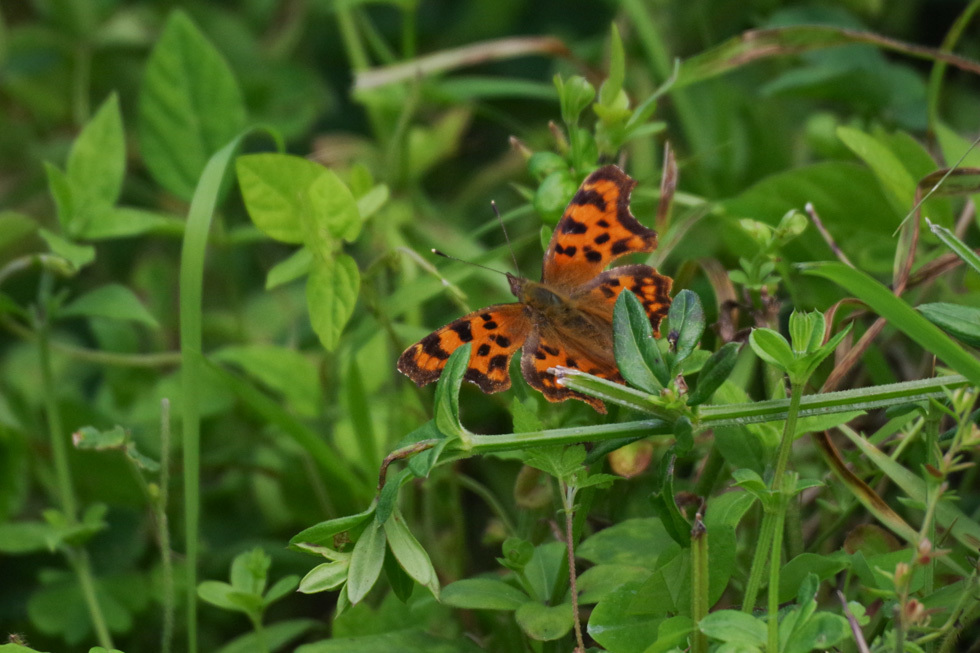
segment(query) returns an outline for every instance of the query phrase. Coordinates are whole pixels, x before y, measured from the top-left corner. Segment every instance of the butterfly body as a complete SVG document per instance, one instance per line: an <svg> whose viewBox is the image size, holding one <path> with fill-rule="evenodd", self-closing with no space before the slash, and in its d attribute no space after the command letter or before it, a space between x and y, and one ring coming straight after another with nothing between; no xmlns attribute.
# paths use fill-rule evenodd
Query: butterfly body
<svg viewBox="0 0 980 653"><path fill-rule="evenodd" d="M497 305L471 313L431 333L401 354L397 368L421 386L436 380L453 350L466 343L473 344L465 379L478 385L485 392L492 393L510 388L509 364L517 349L522 348L521 371L528 383L554 402L574 398L587 402L600 412L606 412L603 402L561 386L549 371L557 365L576 369L622 383L613 353L612 320L614 301L625 287L633 291L645 307L655 332L669 307L671 280L647 265L626 265L602 271L613 260L627 253L652 251L656 246L656 232L641 225L629 212L629 196L635 182L617 167L609 165L594 172L583 183L557 225L544 258L542 280L537 282L508 274L509 287L519 302Z"/></svg>

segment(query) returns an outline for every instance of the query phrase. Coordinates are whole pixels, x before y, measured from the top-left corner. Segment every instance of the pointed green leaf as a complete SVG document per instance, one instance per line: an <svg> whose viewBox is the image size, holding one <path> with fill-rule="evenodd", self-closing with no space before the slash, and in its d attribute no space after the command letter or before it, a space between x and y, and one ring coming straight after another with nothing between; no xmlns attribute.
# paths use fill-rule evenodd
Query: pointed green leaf
<svg viewBox="0 0 980 653"><path fill-rule="evenodd" d="M461 436L463 432L459 416L459 390L470 359L471 345L467 343L455 350L451 355L445 366L438 382L435 395L434 418L435 424L439 431L449 436Z"/></svg>
<svg viewBox="0 0 980 653"><path fill-rule="evenodd" d="M703 308L697 295L690 290L684 289L677 294L672 301L668 316L671 337L676 339L675 360L680 361L686 358L694 351L705 329L705 318Z"/></svg>
<svg viewBox="0 0 980 653"><path fill-rule="evenodd" d="M96 253L95 248L89 245L80 245L70 241L54 233L42 228L38 230L38 233L48 246L51 252L65 259L73 268L75 272L95 260Z"/></svg>
<svg viewBox="0 0 980 653"><path fill-rule="evenodd" d="M784 371L791 367L795 358L789 344L782 335L772 329L764 328L755 328L750 335L749 342L753 350L760 359Z"/></svg>
<svg viewBox="0 0 980 653"><path fill-rule="evenodd" d="M350 561L348 558L318 565L309 571L299 584L298 591L302 593L309 594L332 590L341 586L347 579Z"/></svg>
<svg viewBox="0 0 980 653"><path fill-rule="evenodd" d="M265 290L271 290L301 277L309 273L313 263L313 255L310 249L306 247L302 247L284 260L278 263L267 273L265 286Z"/></svg>
<svg viewBox="0 0 980 653"><path fill-rule="evenodd" d="M113 93L106 99L75 140L67 161L66 175L71 186L75 202L75 212L68 233L78 235L93 222L98 222L105 211L116 203L119 198L125 173L125 145L122 119L117 96Z"/></svg>
<svg viewBox="0 0 980 653"><path fill-rule="evenodd" d="M367 594L375 584L380 574L384 560L386 548L386 537L383 527L376 520L372 520L369 524L356 543L351 556L347 587L348 597L353 605L360 602Z"/></svg>
<svg viewBox="0 0 980 653"><path fill-rule="evenodd" d="M731 342L724 345L707 360L702 367L695 386L688 396L688 405L694 406L699 405L709 400L714 393L728 377L733 370L738 358L740 343Z"/></svg>
<svg viewBox="0 0 980 653"><path fill-rule="evenodd" d="M620 294L615 303L613 320L614 352L617 364L624 379L632 385L650 393L657 393L669 382L667 369L656 342L652 337L652 329L645 310L633 293L626 288Z"/></svg>
<svg viewBox="0 0 980 653"><path fill-rule="evenodd" d="M152 175L166 189L184 199L191 198L209 157L233 139L245 126L246 116L242 94L228 64L185 13L178 10L171 13L144 69L140 95L138 130L142 155Z"/></svg>
<svg viewBox="0 0 980 653"><path fill-rule="evenodd" d="M949 303L938 302L920 305L915 308L931 322L947 333L964 343L974 347L980 347L980 308Z"/></svg>
<svg viewBox="0 0 980 653"><path fill-rule="evenodd" d="M339 343L342 332L352 314L356 303L360 285L360 274L354 259L340 252L334 258L320 259L316 258L307 283L306 291L308 307L313 328L325 348L329 351L333 351Z"/></svg>
<svg viewBox="0 0 980 653"><path fill-rule="evenodd" d="M352 243L360 232L362 221L357 202L350 190L331 169L321 168L321 172L314 180L308 191L313 216L319 230L324 230L331 241L344 240ZM308 238L307 245L312 246Z"/></svg>
<svg viewBox="0 0 980 653"><path fill-rule="evenodd" d="M60 315L67 317L96 317L137 322L155 328L159 328L159 324L131 290L119 284L107 284L85 294L71 302L60 311Z"/></svg>
<svg viewBox="0 0 980 653"><path fill-rule="evenodd" d="M519 607L515 614L516 621L522 630L532 639L539 641L551 641L561 638L571 630L573 626L572 605L566 602L556 606L548 606L535 602L527 602Z"/></svg>
<svg viewBox="0 0 980 653"><path fill-rule="evenodd" d="M327 172L326 168L314 162L297 156L273 153L241 155L235 163L240 188L250 217L255 225L271 238L284 242L298 244L306 242L307 234L303 224L303 216L308 210L309 205L306 199L314 182Z"/></svg>
<svg viewBox="0 0 980 653"><path fill-rule="evenodd" d="M464 609L500 610L515 610L531 600L526 594L512 586L500 580L489 578L470 578L454 582L442 589L440 596L440 602L449 606Z"/></svg>
<svg viewBox="0 0 980 653"><path fill-rule="evenodd" d="M396 511L385 523L384 527L390 549L400 565L410 577L420 584L426 587L437 597L439 596L439 582L430 558L428 554L408 528L401 513Z"/></svg>

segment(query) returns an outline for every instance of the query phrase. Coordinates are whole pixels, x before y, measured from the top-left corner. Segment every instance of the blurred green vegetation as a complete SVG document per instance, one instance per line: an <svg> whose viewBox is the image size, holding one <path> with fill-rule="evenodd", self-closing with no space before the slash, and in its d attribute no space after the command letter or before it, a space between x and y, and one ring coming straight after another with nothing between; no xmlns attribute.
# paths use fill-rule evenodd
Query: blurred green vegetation
<svg viewBox="0 0 980 653"><path fill-rule="evenodd" d="M601 163L619 163L637 182L631 212L660 233L660 248L645 260L700 297L706 329L686 374L723 362L712 404L739 404L787 396L777 359L724 344L746 341L751 326L785 332L793 309L823 311L833 333L851 329L836 357L808 371L806 392L872 387L933 376L938 361L971 380L907 407L804 422L792 435L829 430L836 440L801 439L791 453L801 499L780 504L786 520L778 598L802 651L821 634L856 652L835 588L842 589L872 650L948 651L977 638L977 510L972 346L977 345L976 215L980 37L973 15L980 3L928 0L519 2L515 0L274 0L155 2L115 0L25 0L0 6L0 582L0 631L38 651L143 650L292 650L556 651L573 649L562 511L574 512L583 624L596 651L684 650L698 584L685 570L701 554L686 532L703 497L716 575L702 579L712 610L693 646L767 646L765 620L739 612L753 565L782 428L780 424L737 424L706 431L671 424L675 437L638 440L610 455L514 449L435 466L423 481L400 474L378 504L390 523L351 518L374 504L380 464L408 436L431 437L434 394L395 372L402 349L455 317L510 298L505 277L430 256L430 248L504 271L513 266L490 201L498 206L524 276L536 279L546 239L581 180ZM458 400L463 425L475 434L536 433L550 429L592 426L638 420L636 411L615 405L606 417L577 401L550 405L514 371L512 390L490 396L465 383ZM318 568L289 541L316 524L315 536L347 558L355 546L373 547L379 569ZM680 171L671 210L657 215L667 142ZM847 285L836 267L807 274L796 265L840 258L866 273ZM368 593L355 605L338 588L346 581ZM809 203L830 238L802 217ZM875 492L895 514L867 504ZM742 628L761 639L730 639Z"/></svg>

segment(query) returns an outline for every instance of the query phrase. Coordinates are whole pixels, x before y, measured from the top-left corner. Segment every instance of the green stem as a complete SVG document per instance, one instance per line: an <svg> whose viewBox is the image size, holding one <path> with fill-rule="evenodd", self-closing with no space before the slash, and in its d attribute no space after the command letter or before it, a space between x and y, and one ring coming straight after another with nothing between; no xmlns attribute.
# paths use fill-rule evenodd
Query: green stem
<svg viewBox="0 0 980 653"><path fill-rule="evenodd" d="M705 653L709 650L707 637L698 627L699 623L709 612L708 541L706 529L700 511L695 518L695 523L691 532L692 574L692 619L694 623L694 632L691 649L692 653Z"/></svg>
<svg viewBox="0 0 980 653"><path fill-rule="evenodd" d="M772 554L770 558L770 568L768 592L768 640L767 653L779 653L779 584L783 530L786 511L786 501L780 498L778 508L774 515L773 537L772 544Z"/></svg>
<svg viewBox="0 0 980 653"><path fill-rule="evenodd" d="M773 493L777 493L781 490L793 443L795 439L796 423L799 414L804 384L800 383L792 384L790 402L778 453L772 484Z"/></svg>
<svg viewBox="0 0 980 653"><path fill-rule="evenodd" d="M164 397L161 402L161 465L159 498L156 502L157 521L159 532L159 544L161 552L162 593L163 603L163 623L161 639L161 652L168 653L172 650L175 611L175 593L172 554L167 511L169 495L169 479L171 436L170 423L170 401Z"/></svg>
<svg viewBox="0 0 980 653"><path fill-rule="evenodd" d="M768 558L773 532L772 523L774 519L774 514L766 509L759 531L760 535L757 541L749 578L745 591L742 608L743 612L750 613L754 610L759 590L765 570L765 564Z"/></svg>
<svg viewBox="0 0 980 653"><path fill-rule="evenodd" d="M672 423L656 418L629 422L518 433L491 435L469 434L468 439L469 444L464 450L446 451L443 461L493 452L522 449L527 447L572 444L588 441L601 441L634 436L672 436ZM798 397L792 424L793 429L798 417L823 415L899 405L930 398L945 396L944 388L952 389L967 385L966 379L958 374L945 377L926 379L861 389ZM773 421L789 420L793 398L740 404L700 406L696 428L700 431L726 426L736 426ZM613 383L619 390L647 397L644 393ZM566 377L569 388L574 377ZM649 411L650 403L646 400L645 408Z"/></svg>
<svg viewBox="0 0 980 653"><path fill-rule="evenodd" d="M749 581L747 585L743 605L743 612L751 612L754 608L757 595L771 547L773 564L779 564L782 534L776 532L777 527L781 532L787 503L780 500L776 510L779 515L767 510L761 526L759 539L753 561ZM802 398L803 384L793 384L790 401L783 434L778 452L774 474L771 485L771 493L777 498L782 487L789 456L795 436L796 423ZM774 544L779 541L779 548Z"/></svg>
<svg viewBox="0 0 980 653"><path fill-rule="evenodd" d="M38 309L36 317L38 351L44 392L45 413L47 418L49 435L53 456L61 508L69 524L77 524L77 502L74 494L72 478L68 455L68 446L63 430L50 358L50 325L48 321L47 306ZM42 286L46 285L42 279Z"/></svg>
<svg viewBox="0 0 980 653"><path fill-rule="evenodd" d="M787 560L790 560L806 551L806 546L803 539L800 497L794 497L789 499L786 514L786 529L785 533Z"/></svg>
<svg viewBox="0 0 980 653"><path fill-rule="evenodd" d="M180 354L176 352L165 352L153 354L127 354L90 349L67 344L56 341L49 341L48 347L52 350L65 354L77 360L103 365L108 365L124 367L143 367L147 368L175 366L180 363ZM36 341L38 334L8 318L0 318L0 325L16 335L27 341Z"/></svg>
<svg viewBox="0 0 980 653"><path fill-rule="evenodd" d="M263 653L269 653L270 651L261 618L261 615L255 615L249 614L260 650Z"/></svg>
<svg viewBox="0 0 980 653"><path fill-rule="evenodd" d="M96 594L94 578L87 553L84 549L69 548L67 552L68 559L76 574L98 641L102 647L110 650L115 648L105 620Z"/></svg>

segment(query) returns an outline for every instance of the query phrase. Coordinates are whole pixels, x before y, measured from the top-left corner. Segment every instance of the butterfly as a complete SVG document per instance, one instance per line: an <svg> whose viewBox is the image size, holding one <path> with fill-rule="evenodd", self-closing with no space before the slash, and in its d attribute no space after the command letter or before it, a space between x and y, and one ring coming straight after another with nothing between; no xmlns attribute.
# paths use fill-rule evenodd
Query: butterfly
<svg viewBox="0 0 980 653"><path fill-rule="evenodd" d="M640 224L630 212L629 197L636 182L615 165L607 165L589 175L575 194L555 228L544 258L540 283L507 273L510 289L519 302L494 305L469 314L441 327L404 351L396 366L420 387L438 379L452 351L469 342L472 350L464 379L477 385L485 393L499 392L511 387L509 368L514 353L522 347L521 370L526 382L553 403L573 399L584 401L601 413L607 412L602 401L560 385L550 369L560 365L624 384L614 358L612 326L613 307L620 292L628 287L643 304L655 335L670 305L671 279L647 265L637 264L604 269L611 261L630 253L653 251L657 245L657 232Z"/></svg>

